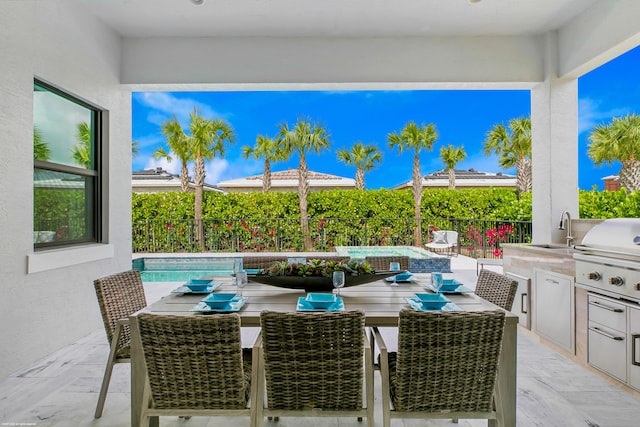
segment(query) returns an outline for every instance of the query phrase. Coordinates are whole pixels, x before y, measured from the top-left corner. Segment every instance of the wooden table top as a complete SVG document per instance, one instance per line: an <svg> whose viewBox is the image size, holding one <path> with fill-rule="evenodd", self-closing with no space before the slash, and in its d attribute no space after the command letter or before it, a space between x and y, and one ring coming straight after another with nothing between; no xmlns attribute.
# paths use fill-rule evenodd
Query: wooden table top
<svg viewBox="0 0 640 427"><path fill-rule="evenodd" d="M360 309L365 312L367 326L397 326L398 314L401 309L410 307L404 298L414 296L416 292L429 292L418 277L416 281L409 283L400 283L396 286L392 286L387 282L382 280L363 285L340 289L346 311ZM250 282L243 290L243 295L249 298L239 312L242 320L242 326L259 326L260 320L260 312L266 310L288 312L295 311L298 298L306 295L303 290L295 290L254 283ZM142 311L156 313L194 315L207 315L189 311L206 295L186 295L171 293ZM496 306L482 299L473 293L451 294L445 295L463 310L471 311L494 310ZM214 277L214 282L222 284L215 292L231 292L235 293L239 290L233 285L231 277ZM517 316L509 313L507 317L507 323L517 323Z"/></svg>

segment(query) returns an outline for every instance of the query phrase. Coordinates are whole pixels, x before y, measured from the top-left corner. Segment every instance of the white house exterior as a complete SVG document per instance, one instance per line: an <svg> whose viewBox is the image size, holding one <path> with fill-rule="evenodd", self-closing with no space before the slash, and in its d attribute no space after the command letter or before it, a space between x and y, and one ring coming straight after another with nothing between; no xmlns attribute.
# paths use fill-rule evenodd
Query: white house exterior
<svg viewBox="0 0 640 427"><path fill-rule="evenodd" d="M133 193L147 193L170 192L177 192L182 191L180 176L169 172L161 168L155 168L136 171L132 172L131 188ZM218 187L205 182L203 187L204 191L212 191L224 193L224 191ZM189 179L188 187L188 191L195 192L195 185L192 179Z"/></svg>
<svg viewBox="0 0 640 427"><path fill-rule="evenodd" d="M351 178L347 178L329 174L312 171L308 171L309 190L313 192L316 191L336 189L355 189L355 180ZM217 184L218 187L228 192L258 192L262 191L263 185L263 174L230 180L222 181ZM283 191L298 192L299 176L297 169L289 169L284 171L271 172L271 191Z"/></svg>
<svg viewBox="0 0 640 427"><path fill-rule="evenodd" d="M467 170L454 170L455 176L455 183L456 189L469 188L516 188L516 176L500 173L480 172L473 169ZM444 189L449 187L449 176L447 170L441 170L430 174L424 175L422 181L423 188L442 188ZM391 188L395 190L408 188L412 188L412 181L407 181Z"/></svg>
<svg viewBox="0 0 640 427"><path fill-rule="evenodd" d="M577 177L578 77L640 43L640 2L631 0L579 0L485 1L473 5L464 0L409 0L401 3L357 1L347 8L342 0L315 2L288 0L277 2L208 2L196 7L191 1L160 0L97 1L93 0L7 0L0 2L0 133L2 140L0 170L0 324L0 379L17 371L102 326L92 282L95 278L131 268L131 91L174 90L269 90L530 89L533 144L533 242L561 241L556 220L565 209L578 218ZM33 133L34 78L42 79L105 110L105 124L103 237L98 243L35 251L33 239L34 223Z"/></svg>

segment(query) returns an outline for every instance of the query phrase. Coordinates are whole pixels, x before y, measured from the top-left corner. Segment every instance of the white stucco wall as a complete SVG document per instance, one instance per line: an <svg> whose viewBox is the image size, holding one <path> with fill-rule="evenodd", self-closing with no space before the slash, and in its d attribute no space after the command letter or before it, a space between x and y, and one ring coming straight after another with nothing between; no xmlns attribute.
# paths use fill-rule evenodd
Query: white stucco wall
<svg viewBox="0 0 640 427"><path fill-rule="evenodd" d="M102 327L92 281L98 277L131 267L130 217L131 193L131 130L130 93L119 85L120 61L120 38L83 12L77 5L71 7L66 0L0 1L0 136L2 147L0 165L0 379L33 364L37 360L91 332ZM33 81L35 75L110 111L109 182L109 245L88 246L78 250L43 251L35 255L33 249ZM43 271L28 274L28 259L33 269Z"/></svg>

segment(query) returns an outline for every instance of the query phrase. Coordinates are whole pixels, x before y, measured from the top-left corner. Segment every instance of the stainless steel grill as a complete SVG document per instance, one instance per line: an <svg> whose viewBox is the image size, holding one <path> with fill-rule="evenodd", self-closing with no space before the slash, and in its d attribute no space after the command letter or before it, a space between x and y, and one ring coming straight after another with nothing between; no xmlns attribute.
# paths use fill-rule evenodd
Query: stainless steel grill
<svg viewBox="0 0 640 427"><path fill-rule="evenodd" d="M640 218L618 218L603 221L592 228L584 237L581 245L576 245L574 257L576 261L576 282L590 289L608 296L625 299L640 303Z"/></svg>

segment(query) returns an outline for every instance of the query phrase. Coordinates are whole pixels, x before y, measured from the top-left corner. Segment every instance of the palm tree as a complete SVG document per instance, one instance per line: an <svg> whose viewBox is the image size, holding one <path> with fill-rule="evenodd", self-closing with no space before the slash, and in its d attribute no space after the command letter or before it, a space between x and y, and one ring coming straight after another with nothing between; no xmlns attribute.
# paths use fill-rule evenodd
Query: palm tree
<svg viewBox="0 0 640 427"><path fill-rule="evenodd" d="M365 172L372 170L382 159L382 154L375 145L365 145L361 142L357 142L352 146L350 151L345 149L339 150L337 152L338 159L348 165L354 165L357 169L355 179L355 187L359 190L364 190L365 186Z"/></svg>
<svg viewBox="0 0 640 427"><path fill-rule="evenodd" d="M207 119L201 116L197 108L190 115L190 149L191 157L195 160L194 175L195 194L194 211L194 215L196 230L196 240L202 250L204 247L202 216L202 205L204 182L206 174L205 167L205 160L210 160L214 157L224 158L225 146L225 141L231 144L235 143L235 136L233 127L222 119Z"/></svg>
<svg viewBox="0 0 640 427"><path fill-rule="evenodd" d="M242 147L242 154L245 159L252 157L257 160L262 158L264 160L263 183L263 192L268 192L271 187L271 162L276 162L283 158L276 140L259 134L256 139L256 143L253 147L247 146Z"/></svg>
<svg viewBox="0 0 640 427"><path fill-rule="evenodd" d="M182 192L188 191L189 179L188 167L187 165L190 160L192 160L190 150L190 138L184 132L178 120L175 116L171 119L169 119L162 123L161 127L163 135L167 138L167 144L169 148L169 153L163 148L159 148L154 154L155 159L164 158L171 163L172 159L171 152L181 161L181 171L180 176Z"/></svg>
<svg viewBox="0 0 640 427"><path fill-rule="evenodd" d="M33 140L34 156L34 160L48 161L50 156L50 148L47 143L43 141L42 134L40 130L34 125L33 132Z"/></svg>
<svg viewBox="0 0 640 427"><path fill-rule="evenodd" d="M87 169L91 169L92 164L91 130L88 123L83 121L77 124L77 131L76 136L79 142L72 150L72 156L75 162Z"/></svg>
<svg viewBox="0 0 640 427"><path fill-rule="evenodd" d="M299 156L298 176L299 182L298 188L301 223L301 231L303 235L305 251L311 251L311 240L309 230L307 206L307 197L309 192L308 173L306 161L306 153L311 151L318 153L329 148L329 133L320 125L307 120L298 119L294 127L290 129L287 123L281 124L279 130L279 139L283 157L286 161L295 150Z"/></svg>
<svg viewBox="0 0 640 427"><path fill-rule="evenodd" d="M419 127L415 122L411 121L405 125L401 133L393 132L388 135L388 140L390 148L397 148L400 154L405 150L413 150L414 154L412 177L412 188L414 200L414 213L416 222L416 226L414 230L414 246L422 246L421 217L422 179L420 168L420 152L425 149L431 151L434 143L438 137L435 124L431 123L427 125L421 124Z"/></svg>
<svg viewBox="0 0 640 427"><path fill-rule="evenodd" d="M466 153L464 150L464 146L458 147L453 147L451 144L446 147L442 147L440 151L440 155L442 159L448 173L449 179L449 189L455 189L455 167L458 163L466 158Z"/></svg>
<svg viewBox="0 0 640 427"><path fill-rule="evenodd" d="M615 117L610 124L597 126L588 138L591 142L588 149L588 155L596 165L609 164L619 160L622 164L619 174L619 185L629 191L634 191L640 189L640 116L634 113L623 117Z"/></svg>
<svg viewBox="0 0 640 427"><path fill-rule="evenodd" d="M531 120L527 117L513 118L509 122L509 130L502 124L495 125L487 134L484 143L483 141L485 156L494 153L500 156L499 163L504 170L516 166L516 181L517 190L519 194L530 191L532 187L532 168L531 157L532 149Z"/></svg>

